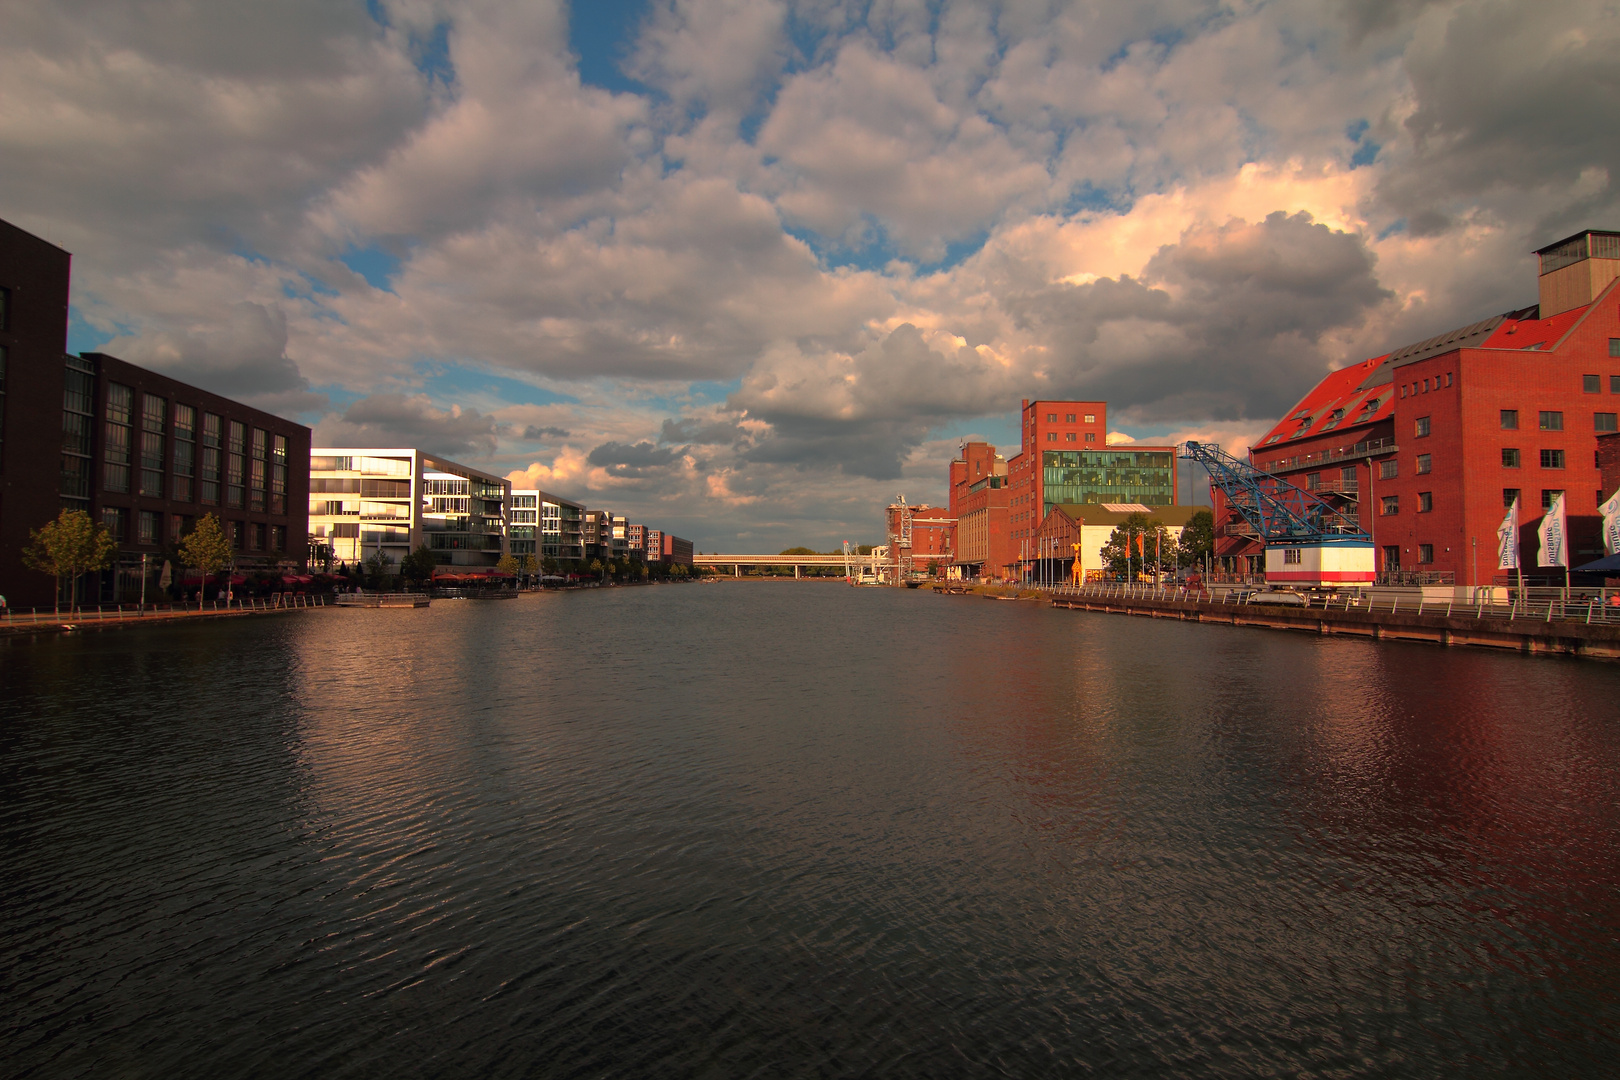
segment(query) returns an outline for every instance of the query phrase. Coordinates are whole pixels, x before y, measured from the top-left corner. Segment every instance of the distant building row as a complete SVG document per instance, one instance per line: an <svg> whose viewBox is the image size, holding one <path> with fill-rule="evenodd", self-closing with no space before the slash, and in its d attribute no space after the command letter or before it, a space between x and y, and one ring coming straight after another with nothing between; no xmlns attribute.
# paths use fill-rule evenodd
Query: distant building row
<svg viewBox="0 0 1620 1080"><path fill-rule="evenodd" d="M0 220L0 592L14 605L50 604L52 582L21 563L29 535L64 508L82 509L106 525L120 548L116 566L98 581L102 600L122 599L140 593L141 576L206 513L218 515L237 554L237 569L304 569L311 554L353 565L380 551L393 563L424 543L446 567L492 567L507 553L574 562L616 558L691 564L691 542L539 490L514 490L506 479L412 448L313 448L311 429L100 353L66 355L70 254Z"/></svg>

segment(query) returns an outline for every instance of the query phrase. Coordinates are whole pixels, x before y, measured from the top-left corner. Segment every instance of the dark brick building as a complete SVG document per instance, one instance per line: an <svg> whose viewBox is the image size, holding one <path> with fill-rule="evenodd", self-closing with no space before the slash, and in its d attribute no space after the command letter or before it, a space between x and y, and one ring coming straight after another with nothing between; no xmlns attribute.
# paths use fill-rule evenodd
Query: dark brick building
<svg viewBox="0 0 1620 1080"><path fill-rule="evenodd" d="M0 590L16 607L51 604L51 579L22 567L21 554L30 533L67 508L83 509L108 526L119 546L118 566L92 584L91 595L110 602L140 594L142 556L153 578L165 552L205 513L218 515L237 553L237 569L302 568L306 555L311 429L103 354L66 355L69 254L0 221L0 286L4 298L0 384Z"/></svg>

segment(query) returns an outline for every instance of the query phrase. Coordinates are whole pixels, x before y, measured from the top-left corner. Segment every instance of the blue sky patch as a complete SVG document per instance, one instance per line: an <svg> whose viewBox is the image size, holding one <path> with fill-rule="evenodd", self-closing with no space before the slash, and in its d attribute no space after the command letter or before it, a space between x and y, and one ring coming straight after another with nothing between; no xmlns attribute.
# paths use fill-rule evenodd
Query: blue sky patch
<svg viewBox="0 0 1620 1080"><path fill-rule="evenodd" d="M466 402L471 398L491 397L506 405L523 404L535 405L564 404L578 404L579 398L549 391L522 380L492 373L482 369L455 363L437 364L420 364L418 370L423 372L422 389L437 402Z"/></svg>
<svg viewBox="0 0 1620 1080"><path fill-rule="evenodd" d="M574 0L570 4L569 46L579 59L578 70L582 82L615 92L645 94L649 88L623 74L622 65L634 47L639 28L649 9L648 0Z"/></svg>
<svg viewBox="0 0 1620 1080"><path fill-rule="evenodd" d="M397 271L402 262L402 258L374 245L361 248L351 247L337 258L350 269L359 274L373 287L381 291L393 292L390 279Z"/></svg>
<svg viewBox="0 0 1620 1080"><path fill-rule="evenodd" d="M1352 169L1373 164L1382 147L1378 143L1368 140L1360 145L1350 159L1350 165Z"/></svg>
<svg viewBox="0 0 1620 1080"><path fill-rule="evenodd" d="M121 327L112 333L105 332L89 324L75 306L70 305L67 340L67 351L72 354L98 351L116 336L130 331Z"/></svg>

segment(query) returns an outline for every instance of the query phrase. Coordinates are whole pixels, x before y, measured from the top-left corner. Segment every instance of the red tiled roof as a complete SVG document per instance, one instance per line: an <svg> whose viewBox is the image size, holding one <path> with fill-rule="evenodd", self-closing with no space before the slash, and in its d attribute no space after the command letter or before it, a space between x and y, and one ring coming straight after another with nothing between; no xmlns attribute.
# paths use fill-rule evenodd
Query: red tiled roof
<svg viewBox="0 0 1620 1080"><path fill-rule="evenodd" d="M1532 318L1520 319L1506 318L1490 337L1478 347L1485 348L1523 350L1536 346L1549 350L1579 319L1587 311L1587 306L1581 306L1546 319Z"/></svg>
<svg viewBox="0 0 1620 1080"><path fill-rule="evenodd" d="M1370 377L1387 358L1385 354L1330 373L1311 391L1257 444L1255 448L1285 444L1292 439L1367 425L1389 417L1393 411L1394 387L1392 383L1363 387Z"/></svg>

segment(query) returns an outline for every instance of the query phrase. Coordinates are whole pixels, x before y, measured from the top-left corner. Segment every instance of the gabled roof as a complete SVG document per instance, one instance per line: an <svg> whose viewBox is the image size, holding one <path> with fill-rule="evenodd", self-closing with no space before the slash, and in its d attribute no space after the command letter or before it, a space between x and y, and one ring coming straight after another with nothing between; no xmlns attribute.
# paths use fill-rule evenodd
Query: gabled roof
<svg viewBox="0 0 1620 1080"><path fill-rule="evenodd" d="M1393 414L1393 384L1388 379L1374 386L1374 375L1387 363L1388 357L1376 357L1330 373L1297 404L1255 447L1270 446L1329 431L1345 430L1378 422Z"/></svg>
<svg viewBox="0 0 1620 1080"><path fill-rule="evenodd" d="M1536 351L1552 348L1563 336L1588 310L1589 305L1582 305L1546 319L1539 319L1539 306L1511 314L1480 347L1498 349Z"/></svg>

